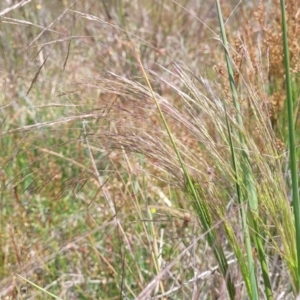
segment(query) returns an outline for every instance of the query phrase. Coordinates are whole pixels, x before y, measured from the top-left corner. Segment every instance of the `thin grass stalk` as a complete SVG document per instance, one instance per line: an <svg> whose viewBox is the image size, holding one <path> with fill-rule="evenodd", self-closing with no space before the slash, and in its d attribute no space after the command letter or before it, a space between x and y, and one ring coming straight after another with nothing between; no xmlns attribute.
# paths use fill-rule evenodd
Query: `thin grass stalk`
<svg viewBox="0 0 300 300"><path fill-rule="evenodd" d="M159 262L160 258L161 260L161 255L159 252L157 245L158 244L155 230L153 224L153 217L151 212L148 208L148 214L150 222L149 223L149 229L151 237L152 243L151 250L151 254L155 269L158 275L161 269L161 265ZM164 287L162 281L160 281L156 288L155 293L156 295L158 292L160 287L161 290L161 293L164 294L165 292Z"/></svg>
<svg viewBox="0 0 300 300"><path fill-rule="evenodd" d="M248 268L253 265L253 269L254 269L254 265L252 257L252 251L251 242L248 223L247 222L247 216L245 207L243 204L243 200L242 196L241 187L238 181L239 176L238 172L238 168L234 149L230 125L226 114L225 119L226 117L226 123L228 132L229 142L232 159L232 165L234 170L235 178L236 185L237 197L241 206L240 212L241 216L242 228L243 231L247 254L250 253L250 257L248 254L247 256L248 260ZM247 289L250 297L252 300L253 294L253 286L252 288L248 285L246 284ZM224 102L225 114L226 112L226 105ZM250 271L250 284L251 282L251 277L252 273ZM247 284L248 280L246 278L244 279Z"/></svg>
<svg viewBox="0 0 300 300"><path fill-rule="evenodd" d="M245 242L248 261L248 267L250 275L250 282L251 288L249 296L252 299L258 300L258 290L255 272L250 236L249 231L249 227L246 218L246 212L243 198L240 185L238 181L239 176L235 153L231 134L231 130L232 129L228 128L229 141L232 158L232 163L235 174L237 194L239 203L241 208L241 214L242 228ZM237 93L234 82L234 78L231 66L228 55L227 42L222 14L220 5L218 0L216 1L219 20L223 42L225 50L225 55L227 64L227 68L229 76L230 85L234 102L237 112L237 119L239 124L242 122L240 112ZM225 111L226 113L226 106L224 103Z"/></svg>
<svg viewBox="0 0 300 300"><path fill-rule="evenodd" d="M195 209L205 230L207 233L206 238L209 245L212 249L217 260L220 269L226 283L227 289L230 299L234 300L235 296L235 288L228 270L228 265L226 257L223 250L221 246L218 242L216 236L215 230L212 229L212 225L208 210L206 206L206 202L201 199L201 195L198 194L201 189L196 187L197 183L193 181L188 172L172 134L170 130L164 115L161 109L152 87L145 70L142 64L138 51L136 51L137 55L137 59L144 77L154 100L160 116L163 122L165 128L169 137L173 148L181 166L186 182L185 187L186 191L193 202L194 209Z"/></svg>
<svg viewBox="0 0 300 300"><path fill-rule="evenodd" d="M250 165L247 153L247 146L245 142L243 134L240 129L238 133L240 142L242 146L242 168L244 181L246 186L250 209L250 214L248 214L249 221L253 224L253 239L259 253L259 259L261 264L266 295L268 299L273 299L271 285L268 273L268 267L261 237L258 234L258 227L257 223L258 215L258 200ZM259 299L258 293L258 289L255 271L255 264L253 258L249 230L249 226L246 220L246 212L245 201L240 188L238 171L233 143L231 136L231 130L227 123L230 147L231 149L232 161L236 179L236 185L239 203L241 206L241 217L248 261L248 266L250 274L251 293L252 299ZM224 46L228 75L233 101L236 111L236 117L239 127L243 129L243 122L238 97L237 91L234 80L234 76L231 64L228 50L227 41L223 19L222 13L219 0L216 1L222 38Z"/></svg>
<svg viewBox="0 0 300 300"><path fill-rule="evenodd" d="M292 202L294 214L295 222L296 239L297 261L297 273L298 281L295 283L296 287L297 293L299 293L300 272L300 218L299 195L298 181L297 166L297 162L295 144L295 134L293 118L293 103L291 79L290 72L289 51L287 31L286 17L285 12L285 1L281 0L282 27L283 39L284 57L285 73L286 77L285 77L287 100L288 119L289 145L290 162L292 185Z"/></svg>
<svg viewBox="0 0 300 300"><path fill-rule="evenodd" d="M63 300L63 299L53 294L36 284L22 276L18 274L16 275L30 284L34 287L48 295L55 299L59 300Z"/></svg>

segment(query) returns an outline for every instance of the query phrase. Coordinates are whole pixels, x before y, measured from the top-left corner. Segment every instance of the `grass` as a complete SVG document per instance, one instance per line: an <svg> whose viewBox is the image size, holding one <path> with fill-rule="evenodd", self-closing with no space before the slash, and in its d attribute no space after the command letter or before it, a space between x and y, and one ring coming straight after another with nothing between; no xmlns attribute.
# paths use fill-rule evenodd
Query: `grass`
<svg viewBox="0 0 300 300"><path fill-rule="evenodd" d="M299 295L299 255L297 183L299 166L299 91L298 87L299 59L299 17L297 13L297 1L289 1L286 6L287 32L281 29L281 15L284 11L277 1L240 3L236 6L228 0L217 7L214 2L189 0L153 2L111 1L42 1L33 1L22 1L23 7L8 0L0 4L1 28L0 118L1 130L0 208L0 299L292 299ZM281 37L288 37L284 49ZM286 81L291 76L286 95Z"/></svg>

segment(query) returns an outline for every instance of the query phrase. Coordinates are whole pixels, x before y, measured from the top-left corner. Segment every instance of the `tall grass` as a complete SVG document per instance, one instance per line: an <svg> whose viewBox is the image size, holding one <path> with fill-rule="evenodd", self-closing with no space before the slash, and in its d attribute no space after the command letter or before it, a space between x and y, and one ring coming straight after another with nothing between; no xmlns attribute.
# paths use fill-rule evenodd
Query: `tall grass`
<svg viewBox="0 0 300 300"><path fill-rule="evenodd" d="M285 3L242 4L235 7L225 2L218 4L191 0L182 2L168 1L151 3L147 1L129 2L112 2L79 1L72 3L46 1L38 5L33 1L25 1L23 6L0 7L4 33L7 42L0 45L7 54L0 57L3 63L1 105L1 165L0 174L1 194L0 297L44 299L45 295L60 299L212 299L294 299L299 293L299 210L297 178L298 111L297 77L299 65L297 0L289 2L286 8L288 17L285 21ZM289 66L288 48L292 54Z"/></svg>
<svg viewBox="0 0 300 300"><path fill-rule="evenodd" d="M292 185L292 199L295 222L295 234L297 250L297 265L296 267L298 275L297 282L296 280L295 285L299 294L300 285L300 218L299 195L298 176L297 163L298 165L295 149L295 138L294 115L293 105L292 86L290 72L290 66L289 51L286 21L285 2L284 0L281 0L282 24L283 40L284 58L286 86L287 102L287 114L289 133L288 139L289 143L290 164Z"/></svg>

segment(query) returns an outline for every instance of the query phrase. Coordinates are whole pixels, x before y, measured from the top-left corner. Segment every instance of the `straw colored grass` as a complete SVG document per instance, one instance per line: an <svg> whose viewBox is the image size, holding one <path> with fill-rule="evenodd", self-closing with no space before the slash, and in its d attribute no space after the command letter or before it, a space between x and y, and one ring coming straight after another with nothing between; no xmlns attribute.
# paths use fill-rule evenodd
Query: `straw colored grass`
<svg viewBox="0 0 300 300"><path fill-rule="evenodd" d="M215 4L204 1L185 0L181 1L78 1L70 2L42 1L22 1L18 5L8 0L0 4L3 40L0 44L1 49L0 138L1 147L0 168L0 299L43 299L54 296L60 299L228 299L245 299L252 298L241 209L245 210L251 238L260 238L268 265L268 274L274 299L295 299L298 292L298 275L294 220L287 139L283 55L280 24L280 8L275 0L257 5L253 2L234 6L228 0L221 4L228 42L228 54L231 61L242 123L236 119L237 109L232 100ZM299 106L297 85L299 61L297 1L289 1L287 8L294 100L295 145L299 145L298 121ZM265 292L258 250L253 239L250 245L253 258L259 299L264 299ZM252 178L258 201L257 214L250 214L247 183L243 174L245 164ZM239 202L237 184L244 201ZM236 165L231 164L234 150Z"/></svg>

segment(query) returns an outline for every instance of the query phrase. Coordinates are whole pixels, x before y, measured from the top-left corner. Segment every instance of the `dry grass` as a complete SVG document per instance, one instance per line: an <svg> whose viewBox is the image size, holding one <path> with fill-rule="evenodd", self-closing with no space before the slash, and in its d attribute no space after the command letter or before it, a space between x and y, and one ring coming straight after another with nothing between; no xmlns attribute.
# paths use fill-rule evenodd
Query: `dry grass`
<svg viewBox="0 0 300 300"><path fill-rule="evenodd" d="M153 299L227 299L226 287L216 265L216 260L207 244L190 200L185 192L185 181L181 168L155 106L151 93L140 70L135 50L139 49L142 61L162 109L193 180L199 184L203 199L209 203L209 212L221 243L227 255L236 288L237 299L246 299L247 291L236 259L234 246L243 244L236 200L235 183L227 137L224 102L229 106L228 115L232 127L238 129L230 97L214 2L184 0L180 1L42 1L31 1L2 15L1 64L0 122L1 126L1 192L0 299L46 299L45 294L15 276L20 274L63 299L146 299L146 294L151 294ZM232 5L227 1L223 6L235 69L235 75L245 123L244 133L260 198L261 226L265 239L275 299L294 299L292 293L283 294L294 276L293 218L287 202L290 196L287 160L284 144L287 129L283 126L284 88L281 41L277 1ZM288 9L293 71L299 73L299 14L296 1L289 1ZM4 1L0 6L2 12L13 5L13 1Z"/></svg>

